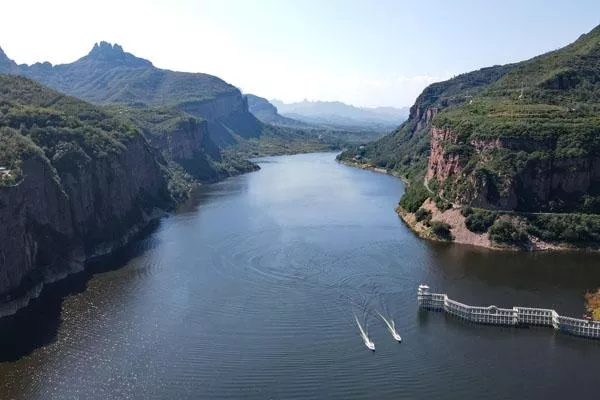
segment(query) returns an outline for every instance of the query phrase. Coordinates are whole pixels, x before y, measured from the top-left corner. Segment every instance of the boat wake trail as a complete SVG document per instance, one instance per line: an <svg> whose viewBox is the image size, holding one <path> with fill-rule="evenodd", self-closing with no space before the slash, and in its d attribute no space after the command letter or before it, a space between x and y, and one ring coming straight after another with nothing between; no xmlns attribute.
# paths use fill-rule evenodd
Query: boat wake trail
<svg viewBox="0 0 600 400"><path fill-rule="evenodd" d="M367 334L361 325L356 315L354 315L355 319L355 320L360 331L360 333L366 347L371 350L375 352L375 347L374 343L370 340Z"/></svg>
<svg viewBox="0 0 600 400"><path fill-rule="evenodd" d="M384 317L381 313L378 312L378 314L382 319L385 323L388 329L396 341L401 342L401 337L397 332L395 328L395 324L393 320L393 319L388 320L388 319Z"/></svg>

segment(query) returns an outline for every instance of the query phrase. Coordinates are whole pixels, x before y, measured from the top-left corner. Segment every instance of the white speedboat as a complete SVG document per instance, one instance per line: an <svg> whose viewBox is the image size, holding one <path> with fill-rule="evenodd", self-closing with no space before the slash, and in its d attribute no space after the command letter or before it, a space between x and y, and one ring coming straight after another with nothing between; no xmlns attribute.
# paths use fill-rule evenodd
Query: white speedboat
<svg viewBox="0 0 600 400"><path fill-rule="evenodd" d="M394 339L400 343L402 341L401 337L397 332L395 328L395 324L393 320L389 321L380 313L378 313L385 323L388 329L392 335Z"/></svg>
<svg viewBox="0 0 600 400"><path fill-rule="evenodd" d="M365 345L369 350L374 351L375 351L375 344L368 337L366 333L363 329L355 314L355 319L358 327L360 331L360 334L363 340Z"/></svg>

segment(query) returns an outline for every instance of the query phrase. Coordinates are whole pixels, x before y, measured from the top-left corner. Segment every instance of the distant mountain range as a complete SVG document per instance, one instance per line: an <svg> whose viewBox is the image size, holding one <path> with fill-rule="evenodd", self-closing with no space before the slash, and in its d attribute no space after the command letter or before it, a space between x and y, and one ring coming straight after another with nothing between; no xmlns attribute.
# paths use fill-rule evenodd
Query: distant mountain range
<svg viewBox="0 0 600 400"><path fill-rule="evenodd" d="M408 118L409 112L409 108L379 107L372 108L362 107L357 107L340 102L309 101L305 100L301 102L293 103L285 103L278 100L271 100L271 103L282 116L310 124L351 128L353 127L368 128L375 128L387 130L394 129Z"/></svg>
<svg viewBox="0 0 600 400"><path fill-rule="evenodd" d="M282 116L274 105L266 99L252 94L245 94L250 112L256 116L262 122L280 126L299 127L310 127L310 125L301 121L295 119Z"/></svg>
<svg viewBox="0 0 600 400"><path fill-rule="evenodd" d="M314 118L293 114L286 116L281 115L276 107L266 99L252 94L245 94L248 105L249 111L253 114L263 123L278 127L303 131L308 132L312 132L320 137L327 137L331 139L336 140L342 145L367 143L380 138L385 134L393 130L398 124L393 122L389 123L383 120L374 121L365 119L361 120L347 118L340 115L329 115L328 118ZM386 112L390 110L389 108L382 108L381 112ZM361 110L351 106L343 105L343 106ZM392 112L397 109L391 109Z"/></svg>

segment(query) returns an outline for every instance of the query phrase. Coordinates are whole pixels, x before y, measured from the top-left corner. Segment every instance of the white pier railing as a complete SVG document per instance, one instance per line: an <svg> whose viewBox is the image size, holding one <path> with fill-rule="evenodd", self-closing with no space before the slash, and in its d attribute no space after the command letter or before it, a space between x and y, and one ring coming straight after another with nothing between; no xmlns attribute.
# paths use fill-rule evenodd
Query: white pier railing
<svg viewBox="0 0 600 400"><path fill-rule="evenodd" d="M594 321L562 316L552 309L547 309L526 307L500 308L493 305L485 307L467 305L451 299L445 294L431 293L428 285L420 285L417 294L418 303L421 308L444 311L461 319L476 323L513 326L520 325L532 325L547 326L577 336L596 339L600 339L600 321Z"/></svg>

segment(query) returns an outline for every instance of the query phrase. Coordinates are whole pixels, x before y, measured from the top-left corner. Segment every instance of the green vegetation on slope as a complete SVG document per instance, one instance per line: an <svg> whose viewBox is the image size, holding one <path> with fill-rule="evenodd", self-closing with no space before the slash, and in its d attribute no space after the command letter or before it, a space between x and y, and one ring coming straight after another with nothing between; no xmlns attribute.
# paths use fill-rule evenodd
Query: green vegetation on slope
<svg viewBox="0 0 600 400"><path fill-rule="evenodd" d="M411 184L407 186L404 194L401 199L399 204L402 208L411 213L416 212L420 208L423 203L430 195L429 191L425 187L421 181L415 180Z"/></svg>
<svg viewBox="0 0 600 400"><path fill-rule="evenodd" d="M126 113L134 124L140 127L151 142L162 141L160 137L171 132L185 130L185 124L193 130L191 117L199 122L206 120L211 143L205 142L204 146L209 158L202 164L199 157L195 157L195 161L184 166L187 171L202 180L211 180L255 168L253 164L227 154L278 154L336 149L350 140L363 141L368 132L357 132L350 135L325 129L308 127L303 133L304 123L297 126L271 126L260 121L248 111L248 99L243 97L237 88L214 76L200 73L189 73L165 70L154 67L151 62L126 52L120 46L102 42L95 45L89 54L72 63L53 66L48 63L37 63L30 66L16 64L2 53L0 59L0 73L20 74L36 80L57 90L97 104L138 111ZM222 158L213 147L223 149L240 144L239 148L227 152ZM211 169L215 170L214 174L205 174ZM368 139L376 138L372 134Z"/></svg>
<svg viewBox="0 0 600 400"><path fill-rule="evenodd" d="M333 151L341 148L342 142L333 138L317 134L311 130L299 129L289 127L264 125L262 135L258 138L252 138L245 141L241 141L236 145L224 151L225 154L235 154L239 156L252 157L271 155L279 155L301 153Z"/></svg>
<svg viewBox="0 0 600 400"><path fill-rule="evenodd" d="M450 241L454 240L451 232L451 226L445 222L435 221L430 221L431 232L440 240Z"/></svg>
<svg viewBox="0 0 600 400"><path fill-rule="evenodd" d="M600 26L567 47L519 63L482 69L431 85L423 91L412 108L409 120L400 126L397 131L372 144L348 149L339 158L393 170L413 182L399 204L408 211L417 211L424 196L436 199L449 199L457 204L475 205L493 210L474 209L466 218L466 227L475 232L487 232L496 243L522 246L521 240L530 241L525 233L555 244L569 243L579 246L590 246L600 230L600 220L591 214L600 213L600 92ZM432 149L430 142L432 127L438 128L432 168L429 172L431 193L420 192L413 183L423 181ZM511 219L520 223L511 228L507 225ZM507 220L500 215L510 215Z"/></svg>
<svg viewBox="0 0 600 400"><path fill-rule="evenodd" d="M29 138L22 135L19 131L6 127L0 127L0 166L7 169L0 174L0 186L9 186L18 182L22 176L22 172L20 168L23 160L35 155L43 157L43 153L39 147ZM2 111L0 111L1 116Z"/></svg>
<svg viewBox="0 0 600 400"><path fill-rule="evenodd" d="M120 46L103 42L96 45L89 54L72 63L53 66L48 63L37 63L30 66L24 65L19 66L7 59L0 63L0 73L19 74L36 80L57 90L100 105L119 105L175 108L201 119L206 119L210 121L209 129L213 142L223 148L236 143L236 139L242 141L250 137L260 137L262 126L257 119L248 112L245 101L237 88L214 76L198 73L189 73L165 70L154 67L150 61L142 59L124 51Z"/></svg>
<svg viewBox="0 0 600 400"><path fill-rule="evenodd" d="M471 231L475 233L484 233L488 231L498 217L497 213L490 211L482 209L473 209L469 207L464 207L461 211L465 218L465 226Z"/></svg>
<svg viewBox="0 0 600 400"><path fill-rule="evenodd" d="M497 219L489 229L489 238L496 243L505 245L526 248L529 240L526 233L521 229L505 219Z"/></svg>
<svg viewBox="0 0 600 400"><path fill-rule="evenodd" d="M509 207L523 211L570 212L588 212L597 208L593 205L597 200L600 178L594 171L600 152L600 28L597 28L569 46L514 65L502 78L461 106L444 110L435 117L433 124L454 134L457 141L445 144L445 153L458 155L462 169L460 176L452 176L445 184L444 191L450 198L459 198L461 193L473 192L473 185L486 186L488 191L487 201L493 204L500 204L514 194L517 201L508 202ZM552 181L549 190L535 187L535 181ZM575 179L584 179L590 183L572 184Z"/></svg>
<svg viewBox="0 0 600 400"><path fill-rule="evenodd" d="M111 112L57 92L25 78L14 76L0 75L0 166L9 169L10 173L4 173L0 181L2 185L15 184L22 175L21 166L24 161L33 156L37 156L46 163L57 179L57 169L65 173L77 173L83 165L94 159L100 159L110 155L119 155L126 151L131 139L143 139L139 129L133 124L120 118L115 118ZM171 168L161 159L156 159L171 188L173 197L180 200L186 196L193 181L181 171Z"/></svg>
<svg viewBox="0 0 600 400"><path fill-rule="evenodd" d="M0 127L11 128L3 130L3 143L0 155L4 167L18 170L19 163L32 153L43 154L49 159L61 159L65 167L76 168L79 157L69 157L70 154L89 155L95 157L102 157L109 153L117 153L123 151L128 140L140 134L134 127L121 122L102 110L86 103L51 90L24 78L0 75Z"/></svg>
<svg viewBox="0 0 600 400"><path fill-rule="evenodd" d="M166 159L182 167L186 173L202 182L211 182L242 173L257 170L258 166L250 162L242 155L238 157L222 150L210 139L207 122L174 108L113 106L108 109L115 113L118 117L130 122L139 128L152 146L162 152Z"/></svg>

